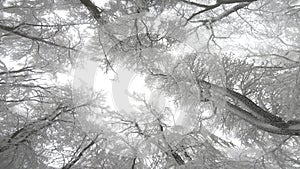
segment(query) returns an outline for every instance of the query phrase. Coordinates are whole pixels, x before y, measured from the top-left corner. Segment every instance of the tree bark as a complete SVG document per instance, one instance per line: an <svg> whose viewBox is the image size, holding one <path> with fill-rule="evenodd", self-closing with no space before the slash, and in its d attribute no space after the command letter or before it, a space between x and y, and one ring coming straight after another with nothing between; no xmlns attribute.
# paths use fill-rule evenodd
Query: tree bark
<svg viewBox="0 0 300 169"><path fill-rule="evenodd" d="M257 127L258 128L271 133L283 135L295 135L300 136L300 120L291 120L286 122L282 118L271 113L263 109L257 105L250 99L243 95L228 88L219 86L208 82L203 80L199 81L203 85L209 86L210 91L221 94L225 103L227 109L232 113L238 116L244 120ZM233 100L234 101L230 101L230 99Z"/></svg>

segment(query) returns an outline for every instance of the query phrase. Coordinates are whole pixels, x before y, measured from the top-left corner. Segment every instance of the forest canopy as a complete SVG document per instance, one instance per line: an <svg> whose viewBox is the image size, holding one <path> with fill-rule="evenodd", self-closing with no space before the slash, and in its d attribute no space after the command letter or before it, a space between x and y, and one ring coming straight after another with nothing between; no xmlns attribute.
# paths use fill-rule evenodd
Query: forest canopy
<svg viewBox="0 0 300 169"><path fill-rule="evenodd" d="M0 169L115 169L119 168L130 169L184 169L239 169L243 168L268 169L295 169L300 167L300 34L300 0L106 0L2 0L0 6ZM96 83L104 90L94 90L94 80L100 75L111 80L112 85L121 79L129 80L134 76L142 79L150 97L139 93L129 93L125 98L123 95L128 86L116 85L109 86L105 80ZM85 81L86 85L78 85L78 72L85 69L90 70L81 76L91 77L90 81ZM117 105L133 103L129 109L114 108L107 101L113 98ZM124 77L127 71L135 75ZM112 89L113 95L107 94Z"/></svg>

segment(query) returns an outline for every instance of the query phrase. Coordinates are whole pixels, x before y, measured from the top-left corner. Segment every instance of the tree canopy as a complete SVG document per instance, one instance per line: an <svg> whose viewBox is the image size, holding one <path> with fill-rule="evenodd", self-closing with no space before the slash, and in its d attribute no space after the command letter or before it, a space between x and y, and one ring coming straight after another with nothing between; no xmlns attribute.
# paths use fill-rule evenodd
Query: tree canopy
<svg viewBox="0 0 300 169"><path fill-rule="evenodd" d="M20 169L82 169L122 168L129 169L160 168L235 169L245 168L266 169L295 169L300 167L300 79L300 1L296 0L119 0L112 1L81 0L3 0L0 5L0 168ZM93 63L104 76L114 75L122 79L121 67L141 76L147 87L154 93L151 99L139 93L129 94L129 98L137 104L130 110L114 110L108 102L109 97L121 97L121 91L112 88L115 96L107 95L107 91L96 91L90 86L74 87L76 70L83 69L86 61ZM166 103L162 103L158 96L164 97ZM96 72L83 76L97 76ZM96 84L109 88L103 82Z"/></svg>

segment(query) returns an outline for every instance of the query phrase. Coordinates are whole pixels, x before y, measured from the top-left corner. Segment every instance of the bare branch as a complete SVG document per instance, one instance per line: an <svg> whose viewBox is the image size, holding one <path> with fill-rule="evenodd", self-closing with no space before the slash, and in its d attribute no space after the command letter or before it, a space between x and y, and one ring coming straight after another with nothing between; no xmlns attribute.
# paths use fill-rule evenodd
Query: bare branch
<svg viewBox="0 0 300 169"><path fill-rule="evenodd" d="M98 134L94 139L90 141L90 143L83 148L80 152L78 151L82 148L81 147L80 145L75 152L75 153L71 159L67 164L62 167L62 169L69 169L77 163L88 149L95 144L98 137ZM78 154L76 153L79 152Z"/></svg>
<svg viewBox="0 0 300 169"><path fill-rule="evenodd" d="M1 153L13 147L17 146L21 143L25 142L28 138L37 132L53 124L54 123L56 118L61 115L65 108L61 103L60 105L58 105L54 111L48 115L42 118L38 119L33 122L26 125L20 129L16 131L7 139L1 140L0 150L0 154Z"/></svg>
<svg viewBox="0 0 300 169"><path fill-rule="evenodd" d="M76 50L72 47L69 47L57 44L53 42L44 40L43 38L27 35L19 31L16 31L16 28L19 26L15 27L11 27L2 25L0 25L0 29L2 29L2 30L10 32L16 35L20 36L24 38L31 39L31 40L41 42L47 44L51 46L53 46L65 49L72 50Z"/></svg>
<svg viewBox="0 0 300 169"><path fill-rule="evenodd" d="M101 25L105 24L104 23L103 19L102 19L101 15L103 11L104 10L100 8L95 5L92 1L88 0L80 0L80 1L88 10L97 22Z"/></svg>
<svg viewBox="0 0 300 169"><path fill-rule="evenodd" d="M190 1L186 0L180 0L180 1L185 3L191 5L203 8L207 8L210 6L208 5L202 4Z"/></svg>
<svg viewBox="0 0 300 169"><path fill-rule="evenodd" d="M215 9L222 5L236 3L241 3L239 4L238 4L228 10L226 10L222 13L217 16L210 19L206 19L194 21L192 22L202 22L205 24L209 22L212 23L220 20L228 16L232 13L237 11L247 6L252 2L257 1L255 0L219 0L213 5L205 5L189 1L185 0L182 0L182 2L192 5L197 6L201 8L205 8L191 15L187 20L187 22L191 21L193 18L207 11Z"/></svg>

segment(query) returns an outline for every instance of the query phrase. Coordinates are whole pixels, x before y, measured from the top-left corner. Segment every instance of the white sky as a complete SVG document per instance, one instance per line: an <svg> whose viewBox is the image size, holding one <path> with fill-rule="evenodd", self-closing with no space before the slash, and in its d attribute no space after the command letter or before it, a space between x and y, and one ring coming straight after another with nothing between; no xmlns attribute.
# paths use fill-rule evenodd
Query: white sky
<svg viewBox="0 0 300 169"><path fill-rule="evenodd" d="M157 91L151 90L145 85L144 77L132 71L122 68L117 69L118 76L113 72L106 74L101 70L98 67L97 63L93 61L86 61L83 67L76 69L73 76L74 80L73 84L75 88L77 88L83 85L87 86L94 89L96 91L105 91L107 98L106 102L111 109L117 111L124 111L129 112L138 110L137 108L140 104L130 97L130 95L134 95L135 93L141 95L145 95L146 99L157 107L157 108L162 110L166 106L170 107L175 111L173 104L170 98L165 97ZM67 79L64 74L59 77L65 79ZM175 118L179 117L178 111L177 114L174 114Z"/></svg>
<svg viewBox="0 0 300 169"><path fill-rule="evenodd" d="M117 71L119 75L117 80L114 73L104 74L98 67L97 63L93 61L86 61L83 67L76 69L73 75L73 83L75 87L84 84L92 87L96 91L104 90L108 99L106 101L109 107L110 106L112 110L120 111L124 111L128 112L137 110L136 107L138 106L137 102L130 98L129 95L131 94L137 93L146 95L149 101L158 103L158 107L162 107L166 106L171 107L177 125L181 125L187 128L189 127L189 118L190 118L186 112L176 109L172 102L171 102L170 98L166 98L162 95L159 97L151 97L151 93L156 94L158 94L146 87L143 77L131 71L123 69ZM204 39L210 38L208 32L201 32L200 35L202 39L203 44L199 44L199 39L192 35L190 37L186 43L194 49L200 49L206 44ZM239 141L231 137L229 138L225 135L219 130L215 130L215 134L227 140L233 141L235 145L240 145ZM95 4L99 6L104 6L102 5L109 0L94 0ZM63 81L70 78L62 74L58 77Z"/></svg>
<svg viewBox="0 0 300 169"><path fill-rule="evenodd" d="M99 7L105 6L103 5L111 0L91 0Z"/></svg>
<svg viewBox="0 0 300 169"><path fill-rule="evenodd" d="M188 125L189 118L185 112L177 110L171 102L170 98L166 98L162 95L158 95L154 91L147 88L143 77L131 71L130 71L124 69L118 70L119 76L117 80L114 73L104 74L98 67L97 63L92 61L86 61L83 67L75 70L72 74L72 76L65 74L58 73L58 82L61 83L69 82L73 80L73 85L77 87L84 84L90 86L96 91L104 90L107 95L107 104L114 110L121 111L136 111L137 102L127 96L135 93L144 94L152 103L156 103L159 108L163 108L165 106L171 107L175 117L176 123L180 125ZM215 134L222 137L228 140L233 140L234 144L240 145L238 140L233 138L229 138L222 133L223 132L217 130ZM93 0L97 6L102 6L110 0ZM192 39L191 37L189 44L198 44L193 40L197 41L197 39ZM240 38L240 42L244 42L246 37ZM5 63L11 63L10 61L2 60ZM300 1L297 1L297 6L300 2ZM192 46L196 48L200 46L198 46ZM57 14L60 14L59 10ZM205 35L201 36L204 37Z"/></svg>

